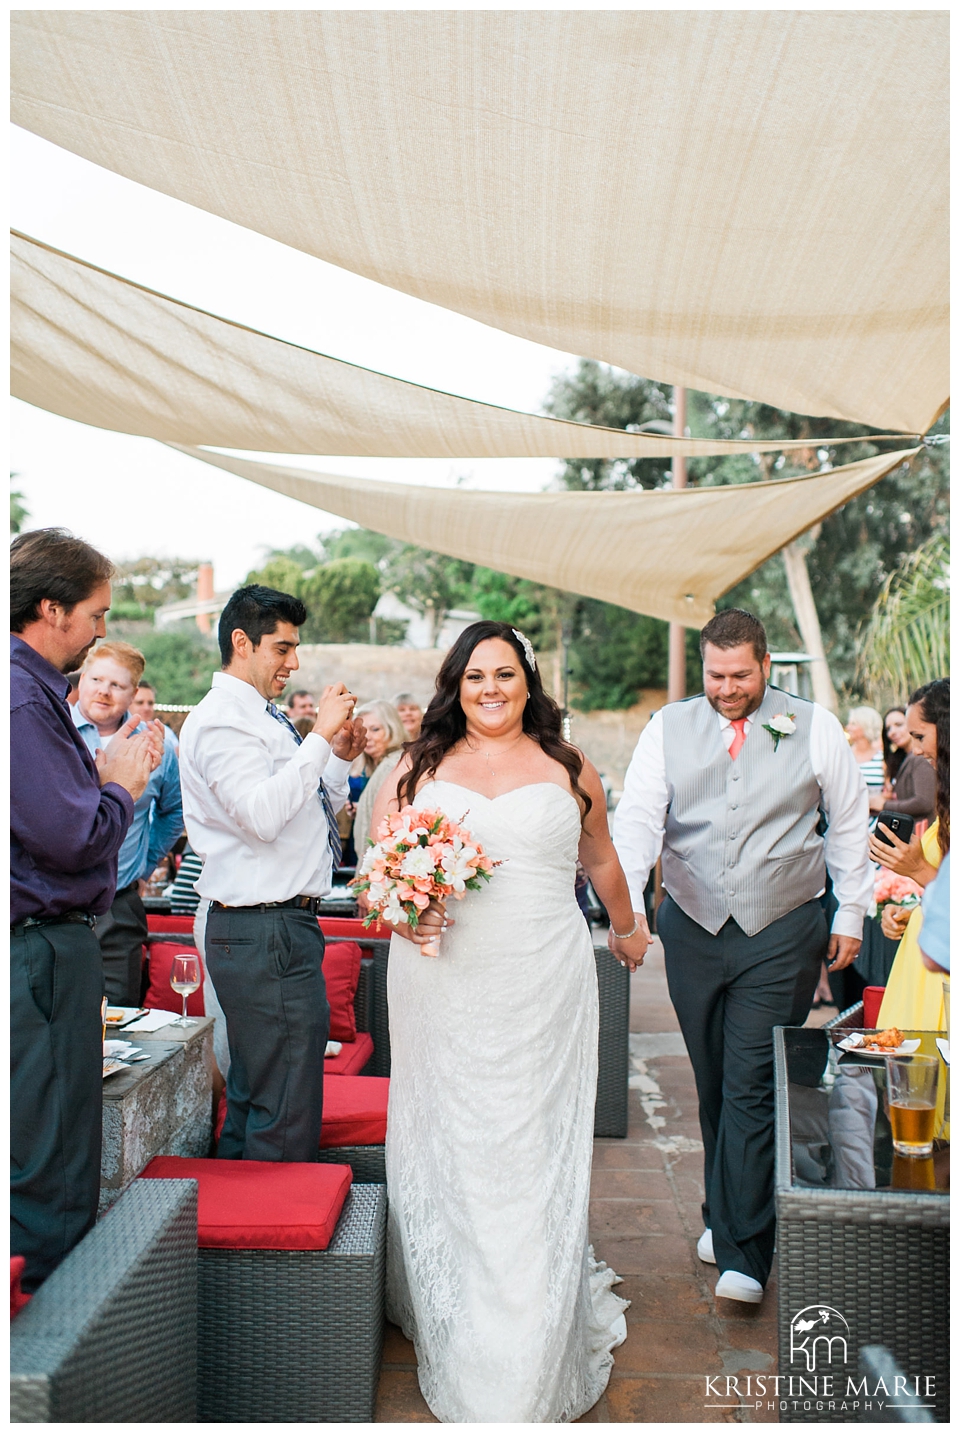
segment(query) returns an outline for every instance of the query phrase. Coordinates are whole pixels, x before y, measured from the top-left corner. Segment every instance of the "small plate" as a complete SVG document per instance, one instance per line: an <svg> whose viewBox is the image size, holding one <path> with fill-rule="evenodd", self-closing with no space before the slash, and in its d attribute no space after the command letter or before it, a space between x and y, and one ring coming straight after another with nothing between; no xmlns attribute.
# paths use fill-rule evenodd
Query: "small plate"
<svg viewBox="0 0 960 1433"><path fill-rule="evenodd" d="M103 1061L102 1078L105 1079L114 1074L128 1069L129 1067L120 1060L114 1057L105 1057Z"/></svg>
<svg viewBox="0 0 960 1433"><path fill-rule="evenodd" d="M862 1049L863 1042L869 1037L863 1033L857 1032L838 1042L838 1048L849 1053L855 1053L863 1058L874 1059L883 1059L890 1056L911 1054L920 1048L921 1039L914 1039L906 1040L898 1047L882 1050Z"/></svg>
<svg viewBox="0 0 960 1433"><path fill-rule="evenodd" d="M108 1007L104 1023L108 1029L119 1029L146 1013L146 1007Z"/></svg>

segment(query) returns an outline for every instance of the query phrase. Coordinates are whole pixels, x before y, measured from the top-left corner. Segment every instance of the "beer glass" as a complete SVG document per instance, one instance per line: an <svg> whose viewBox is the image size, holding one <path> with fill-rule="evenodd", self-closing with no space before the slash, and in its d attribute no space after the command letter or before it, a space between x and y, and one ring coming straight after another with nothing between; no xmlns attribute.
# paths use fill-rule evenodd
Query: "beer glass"
<svg viewBox="0 0 960 1433"><path fill-rule="evenodd" d="M889 1057L886 1061L888 1104L894 1150L896 1154L911 1157L924 1157L932 1155L939 1071L939 1058L923 1055Z"/></svg>

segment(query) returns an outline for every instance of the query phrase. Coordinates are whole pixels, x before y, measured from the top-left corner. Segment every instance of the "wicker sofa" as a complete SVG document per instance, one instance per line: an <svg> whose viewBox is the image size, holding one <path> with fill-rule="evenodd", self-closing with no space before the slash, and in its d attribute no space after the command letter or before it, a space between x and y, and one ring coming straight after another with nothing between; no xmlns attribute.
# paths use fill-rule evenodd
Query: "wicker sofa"
<svg viewBox="0 0 960 1433"><path fill-rule="evenodd" d="M191 1422L196 1420L197 1359L197 1187L193 1181L136 1182L50 1276L11 1324L11 1422Z"/></svg>

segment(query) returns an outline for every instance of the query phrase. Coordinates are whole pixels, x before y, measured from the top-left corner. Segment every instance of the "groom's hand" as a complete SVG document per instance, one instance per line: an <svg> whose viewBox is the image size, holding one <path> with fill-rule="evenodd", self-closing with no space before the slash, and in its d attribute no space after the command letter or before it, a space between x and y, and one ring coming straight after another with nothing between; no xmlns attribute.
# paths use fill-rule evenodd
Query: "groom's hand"
<svg viewBox="0 0 960 1433"><path fill-rule="evenodd" d="M366 731L362 718L357 718L346 721L331 743L333 754L346 761L353 761L364 749L366 741Z"/></svg>
<svg viewBox="0 0 960 1433"><path fill-rule="evenodd" d="M331 744L346 722L351 720L356 698L342 682L324 688L318 706L313 732L322 736Z"/></svg>
<svg viewBox="0 0 960 1433"><path fill-rule="evenodd" d="M862 943L860 939L835 934L830 936L827 955L828 970L832 972L842 970L851 964L857 957Z"/></svg>

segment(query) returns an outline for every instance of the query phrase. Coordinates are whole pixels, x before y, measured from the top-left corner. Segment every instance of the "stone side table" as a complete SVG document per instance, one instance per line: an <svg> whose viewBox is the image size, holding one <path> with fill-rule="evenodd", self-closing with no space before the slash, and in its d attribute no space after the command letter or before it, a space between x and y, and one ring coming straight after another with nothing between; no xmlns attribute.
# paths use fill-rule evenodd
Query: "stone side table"
<svg viewBox="0 0 960 1433"><path fill-rule="evenodd" d="M100 1214L110 1207L155 1155L208 1156L212 1139L213 1018L199 1018L189 1027L170 1025L153 1032L120 1032L120 1037L130 1039L150 1059L131 1065L130 1069L107 1078L103 1085L103 1145L101 1171Z"/></svg>

